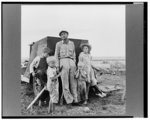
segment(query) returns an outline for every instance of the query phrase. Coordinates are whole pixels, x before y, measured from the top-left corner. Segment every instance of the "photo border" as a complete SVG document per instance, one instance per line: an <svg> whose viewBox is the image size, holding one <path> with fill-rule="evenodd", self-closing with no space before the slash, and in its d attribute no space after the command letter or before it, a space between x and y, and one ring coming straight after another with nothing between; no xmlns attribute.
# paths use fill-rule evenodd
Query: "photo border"
<svg viewBox="0 0 150 120"><path fill-rule="evenodd" d="M21 5L60 5L70 5L68 4L77 5L110 5L108 4L115 5L123 5L130 6L132 5L137 6L142 4L136 4L133 2L2 2L1 5L1 14L2 36L1 40L2 46L1 45L2 51L2 87L1 85L2 91L2 118L120 118L143 117L148 117L147 110L148 112L147 103L148 103L147 96L148 91L147 89L148 87L147 82L147 45L147 2L142 2L143 4L143 18L142 21L138 21L140 24L140 26L136 26L136 35L131 35L130 31L132 30L127 28L128 22L126 25L127 29L126 30L127 34L125 35L132 41L126 40L126 51L127 71L126 69L127 75L126 79L127 85L127 99L126 112L125 116L120 115L118 116L25 116L21 115L20 104L19 106L18 102L21 98L17 95L19 94L20 96L20 86L18 86L21 82L19 78L20 78L20 64L18 65L17 66L18 62L21 63L21 53L20 55L21 47L21 41ZM141 76L141 72L135 75L139 75L144 79L139 81L139 79L134 79L134 81L131 78L129 81L128 76L129 75L128 71L137 70L136 72L130 73L130 74L134 75L137 71L138 73L141 66L142 68L142 74ZM136 52L136 57L133 53L132 56L128 56L128 53L133 49L137 50ZM138 66L138 70L136 66L131 66L134 61L135 63L135 59ZM137 92L139 96L133 97L134 93L135 94L135 90ZM142 62L137 60L142 56ZM138 37L143 37L142 41L140 41ZM136 82L136 86L129 86L134 83L135 84ZM141 19L141 16L137 15L136 17ZM6 75L6 73L9 73L12 72L11 75ZM141 25L143 29L138 30ZM5 10L4 6L6 5L8 6ZM131 16L129 16L133 19L137 19ZM137 106L132 106L136 104L133 103L137 103ZM14 23L10 25L10 21ZM140 86L140 90L136 87ZM13 97L9 96L11 95L15 95ZM144 25L141 23L143 20ZM133 13L135 12L133 7ZM134 24L132 21L130 24ZM7 89L10 92L6 92ZM12 37L12 32L14 33ZM131 47L135 47L133 48L131 50ZM132 108L137 108L135 109L130 109ZM14 46L17 46L16 49ZM127 12L126 10L126 14L128 14ZM20 39L16 39L16 38L20 38ZM10 64L9 60L11 60ZM130 77L134 78L134 76ZM139 101L139 97L141 101ZM134 38L134 40L131 39ZM11 40L12 42L9 41ZM136 44L137 46L134 45ZM130 61L132 62L127 62ZM16 76L13 75L15 74ZM13 50L12 49L13 46Z"/></svg>

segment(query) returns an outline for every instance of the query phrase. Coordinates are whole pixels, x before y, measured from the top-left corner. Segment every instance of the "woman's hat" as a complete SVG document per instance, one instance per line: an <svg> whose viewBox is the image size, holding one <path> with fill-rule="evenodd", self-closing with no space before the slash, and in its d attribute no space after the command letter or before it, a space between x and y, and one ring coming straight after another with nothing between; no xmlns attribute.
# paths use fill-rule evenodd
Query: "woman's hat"
<svg viewBox="0 0 150 120"><path fill-rule="evenodd" d="M89 52L91 49L91 45L88 43L82 43L80 46L80 47L83 51L83 47L86 46L89 48Z"/></svg>
<svg viewBox="0 0 150 120"><path fill-rule="evenodd" d="M65 33L70 34L67 32L68 31L62 30L59 34L60 37L62 33Z"/></svg>
<svg viewBox="0 0 150 120"><path fill-rule="evenodd" d="M55 62L56 64L57 60L55 56L49 56L49 58L48 56L46 60L47 62L48 63Z"/></svg>

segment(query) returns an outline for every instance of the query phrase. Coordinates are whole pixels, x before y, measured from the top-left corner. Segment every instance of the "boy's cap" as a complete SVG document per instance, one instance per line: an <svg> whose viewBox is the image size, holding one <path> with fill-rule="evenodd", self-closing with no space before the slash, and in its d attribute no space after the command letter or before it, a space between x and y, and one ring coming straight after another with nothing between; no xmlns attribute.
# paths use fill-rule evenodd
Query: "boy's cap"
<svg viewBox="0 0 150 120"><path fill-rule="evenodd" d="M48 57L47 57L46 61L48 62L46 63L55 62L56 64L57 60L55 56L50 56Z"/></svg>
<svg viewBox="0 0 150 120"><path fill-rule="evenodd" d="M48 47L44 47L46 48L43 48L43 53L50 53L51 51Z"/></svg>
<svg viewBox="0 0 150 120"><path fill-rule="evenodd" d="M89 43L82 43L80 46L80 47L83 51L83 47L86 46L89 48L89 52L90 51L92 47L91 46Z"/></svg>
<svg viewBox="0 0 150 120"><path fill-rule="evenodd" d="M68 31L62 30L59 34L60 37L62 33L65 33L70 34L67 32Z"/></svg>

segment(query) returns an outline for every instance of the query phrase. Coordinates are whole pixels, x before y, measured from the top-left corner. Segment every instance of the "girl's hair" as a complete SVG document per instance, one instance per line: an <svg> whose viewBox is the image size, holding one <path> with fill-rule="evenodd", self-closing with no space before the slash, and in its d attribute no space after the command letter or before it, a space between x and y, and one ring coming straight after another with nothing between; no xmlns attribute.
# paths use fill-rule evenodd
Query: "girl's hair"
<svg viewBox="0 0 150 120"><path fill-rule="evenodd" d="M88 52L90 55L91 49L88 47L90 46L84 45L82 48L82 52L85 46L88 48Z"/></svg>

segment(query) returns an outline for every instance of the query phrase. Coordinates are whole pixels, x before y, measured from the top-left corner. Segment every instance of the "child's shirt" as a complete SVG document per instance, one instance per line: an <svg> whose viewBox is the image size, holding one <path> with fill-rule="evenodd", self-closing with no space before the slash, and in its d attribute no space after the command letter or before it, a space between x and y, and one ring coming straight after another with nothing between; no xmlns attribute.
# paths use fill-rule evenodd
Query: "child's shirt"
<svg viewBox="0 0 150 120"><path fill-rule="evenodd" d="M47 66L46 58L44 57L39 56L35 57L35 58L30 65L30 73L34 72L34 68L44 70L45 71L46 70L48 65Z"/></svg>
<svg viewBox="0 0 150 120"><path fill-rule="evenodd" d="M57 76L57 71L56 67L52 68L53 67L48 67L47 72L48 79L49 79L55 76L56 74Z"/></svg>
<svg viewBox="0 0 150 120"><path fill-rule="evenodd" d="M57 68L56 67L52 68L48 66L47 72L47 76L48 80L47 81L47 90L49 91L50 95L50 99L51 99L53 103L58 103L59 99L59 87L58 89L59 85L58 79L54 80L50 79L53 77L57 75Z"/></svg>
<svg viewBox="0 0 150 120"><path fill-rule="evenodd" d="M47 83L47 88L50 92L52 90L55 85L55 83L56 85L58 81L56 80L57 81L52 81L52 79L51 78L57 75L57 70L55 66L54 68L48 67L47 72L47 80L48 78Z"/></svg>

